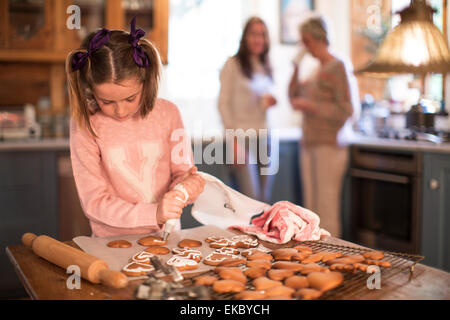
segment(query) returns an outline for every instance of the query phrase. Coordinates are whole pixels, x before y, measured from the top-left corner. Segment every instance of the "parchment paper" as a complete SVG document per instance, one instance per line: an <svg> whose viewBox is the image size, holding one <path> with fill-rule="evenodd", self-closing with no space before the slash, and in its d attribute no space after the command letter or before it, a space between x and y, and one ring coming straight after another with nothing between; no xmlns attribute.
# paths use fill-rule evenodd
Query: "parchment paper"
<svg viewBox="0 0 450 320"><path fill-rule="evenodd" d="M151 234L131 235L97 238L82 236L74 238L73 241L85 252L105 261L111 270L121 271L124 266L129 263L133 255L146 249L147 247L139 245L137 241L142 238ZM164 246L170 249L175 248L182 239L194 239L202 242L202 246L194 249L201 251L204 258L215 249L208 246L210 245L203 240L210 236L218 236L231 237L237 234L214 226L208 225L189 229L175 230L171 233L168 239L168 244ZM107 246L107 243L113 240L126 240L132 243L131 248L111 248ZM206 265L200 261L198 269L182 272L184 273L194 273L206 271L215 267ZM157 255L165 263L169 258L173 256L172 252L166 255ZM147 278L145 277L129 277L130 280ZM151 235L163 236L161 233L155 233Z"/></svg>

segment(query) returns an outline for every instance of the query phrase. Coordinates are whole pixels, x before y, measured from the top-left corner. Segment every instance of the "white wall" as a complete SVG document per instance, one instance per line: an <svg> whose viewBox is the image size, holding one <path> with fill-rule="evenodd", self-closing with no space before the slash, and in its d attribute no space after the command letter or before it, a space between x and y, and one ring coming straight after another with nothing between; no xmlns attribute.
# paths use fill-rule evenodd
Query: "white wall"
<svg viewBox="0 0 450 320"><path fill-rule="evenodd" d="M291 60L296 54L298 49L297 45L284 45L280 43L279 35L280 15L280 0L240 0L241 11L235 14L241 15L241 29L249 17L256 15L264 19L268 27L271 39L271 51L270 56L274 71L275 93L278 102L277 106L269 111L269 123L272 128L286 128L299 127L301 120L301 115L291 109L287 96L288 83L292 72L292 64ZM182 67L175 67L173 60L184 53L180 51L172 56L172 64L164 68L160 92L160 96L175 102L179 107L187 128L192 131L194 123L200 123L203 131L222 126L214 99L199 97L186 99L182 97L177 97L172 88L176 82L174 78L183 73ZM330 23L330 29L332 29L332 47L336 53L344 57L349 57L350 53L350 0L315 0L316 11L326 17ZM315 62L313 58L307 57L304 62L305 68L313 66ZM202 84L186 82L186 86L197 86ZM201 66L202 61L192 61L192 63ZM173 48L169 38L169 51ZM221 65L217 65L217 81L219 70ZM235 2L229 0L206 0L210 1L226 1ZM186 34L188 38L196 35ZM204 19L210 23L211 19ZM218 17L217 21L224 21ZM209 39L200 39L205 42ZM217 89L214 95L219 94ZM210 90L207 95L211 95Z"/></svg>

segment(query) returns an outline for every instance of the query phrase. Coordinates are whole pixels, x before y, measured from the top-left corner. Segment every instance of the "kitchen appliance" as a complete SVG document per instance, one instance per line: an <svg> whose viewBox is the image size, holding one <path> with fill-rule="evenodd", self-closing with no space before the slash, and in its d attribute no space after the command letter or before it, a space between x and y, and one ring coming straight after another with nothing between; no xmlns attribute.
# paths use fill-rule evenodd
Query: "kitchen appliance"
<svg viewBox="0 0 450 320"><path fill-rule="evenodd" d="M353 146L351 150L351 166L350 170L351 182L351 211L350 218L351 240L360 244L379 249L400 251L410 253L418 253L420 241L419 227L420 215L420 207L422 155L418 152L382 151L370 148Z"/></svg>
<svg viewBox="0 0 450 320"><path fill-rule="evenodd" d="M35 107L27 103L24 107L18 107L2 108L0 111L0 140L38 138L41 136L41 126L36 122Z"/></svg>
<svg viewBox="0 0 450 320"><path fill-rule="evenodd" d="M423 104L419 103L418 104L411 106L410 110L406 114L406 127L420 132L425 130L434 129L435 123L435 118L436 114L428 111L426 107Z"/></svg>

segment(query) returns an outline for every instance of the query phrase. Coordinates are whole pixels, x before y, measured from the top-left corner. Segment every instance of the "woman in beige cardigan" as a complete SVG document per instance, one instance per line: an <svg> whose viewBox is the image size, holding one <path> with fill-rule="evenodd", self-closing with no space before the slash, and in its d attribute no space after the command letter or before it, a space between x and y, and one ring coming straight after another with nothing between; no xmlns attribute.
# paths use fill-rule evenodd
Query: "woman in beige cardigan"
<svg viewBox="0 0 450 320"><path fill-rule="evenodd" d="M258 134L252 138L247 136L245 143L240 143L236 138L232 141L227 141L227 147L234 145L231 151L228 147L227 152L234 153L234 163L231 167L231 172L235 179L241 192L255 199L269 202L273 176L258 175L258 170L267 163L261 163L259 148L248 148L252 145L259 145L260 139L268 139L260 129L267 129L266 110L276 104L276 100L270 93L273 85L271 68L268 55L269 51L269 37L267 27L263 20L257 17L252 17L247 22L244 28L238 52L227 60L220 74L220 90L218 102L218 107L225 129L242 130L248 132L252 131ZM237 162L240 153L245 155L245 163ZM277 159L270 159L270 161L277 161Z"/></svg>
<svg viewBox="0 0 450 320"><path fill-rule="evenodd" d="M302 82L298 81L298 64L295 65L289 88L289 96L292 107L303 113L301 160L301 166L302 184L304 192L304 203L305 207L317 213L321 219L321 225L335 237L341 236L341 217L340 213L342 184L344 175L347 168L349 155L348 148L338 138L345 126L358 109L358 88L350 67L330 52L329 47L329 35L326 23L322 17L314 17L304 22L300 27L301 39L307 51L321 63L317 71L307 80Z"/></svg>

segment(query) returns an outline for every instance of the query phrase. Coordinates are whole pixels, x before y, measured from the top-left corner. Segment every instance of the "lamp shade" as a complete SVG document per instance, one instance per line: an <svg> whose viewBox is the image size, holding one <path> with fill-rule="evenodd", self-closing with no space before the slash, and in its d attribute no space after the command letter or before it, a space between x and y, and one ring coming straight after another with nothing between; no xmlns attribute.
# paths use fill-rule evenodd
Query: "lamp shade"
<svg viewBox="0 0 450 320"><path fill-rule="evenodd" d="M398 74L406 74L446 73L450 72L450 53L447 42L440 30L433 24L432 17L434 10L423 1L416 0L412 2L411 6L400 12L401 18L401 23L389 33L378 50L374 60L365 67L356 71L356 74L362 74L367 76L384 77L388 77Z"/></svg>

